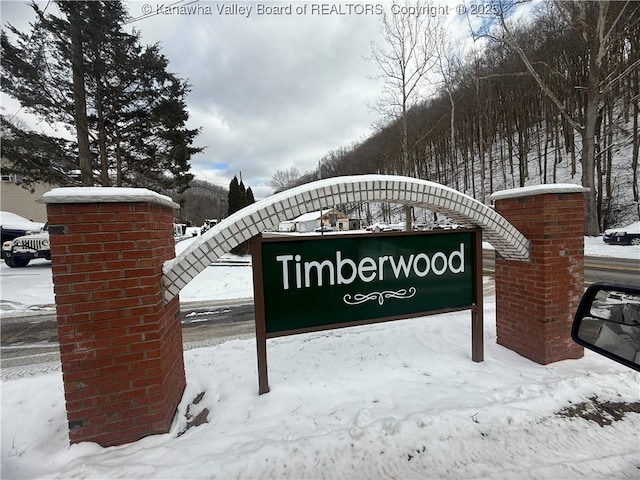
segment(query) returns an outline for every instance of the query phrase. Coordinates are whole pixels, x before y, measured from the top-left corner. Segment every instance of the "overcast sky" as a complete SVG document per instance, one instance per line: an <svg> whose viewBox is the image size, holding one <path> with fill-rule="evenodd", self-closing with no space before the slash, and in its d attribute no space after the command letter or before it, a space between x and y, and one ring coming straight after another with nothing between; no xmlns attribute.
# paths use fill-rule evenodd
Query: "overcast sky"
<svg viewBox="0 0 640 480"><path fill-rule="evenodd" d="M133 26L141 32L144 44L159 42L170 63L169 68L193 86L187 100L191 127L203 128L195 144L208 148L192 158L193 173L199 177L227 187L232 177L240 172L246 185L251 186L257 199L272 193L269 183L276 170L296 167L301 173L314 169L319 159L332 150L362 140L372 133L372 126L380 117L371 107L380 95L380 82L370 78L377 75L376 66L363 58L370 56L372 41L380 41L381 13L392 14L391 2L368 3L304 2L297 1L265 2L260 5L271 7L290 7L281 12L258 12L258 2L182 1L127 1ZM7 21L22 28L33 16L27 1L3 1L0 6L3 26ZM432 5L450 6L448 22L453 28L453 35L468 36L465 17L455 12L458 1L441 0ZM18 104L2 94L2 108L10 116L20 109ZM47 13L59 14L54 2L47 6ZM37 1L43 8L49 2Z"/></svg>

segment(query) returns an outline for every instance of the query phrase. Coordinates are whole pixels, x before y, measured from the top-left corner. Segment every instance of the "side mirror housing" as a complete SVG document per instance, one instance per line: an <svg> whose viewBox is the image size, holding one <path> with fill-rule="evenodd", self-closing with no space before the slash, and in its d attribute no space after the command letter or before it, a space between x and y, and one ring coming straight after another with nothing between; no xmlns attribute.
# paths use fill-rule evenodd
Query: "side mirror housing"
<svg viewBox="0 0 640 480"><path fill-rule="evenodd" d="M571 334L573 340L584 347L640 372L640 286L617 285L601 283L594 283L586 290L581 300L573 322Z"/></svg>

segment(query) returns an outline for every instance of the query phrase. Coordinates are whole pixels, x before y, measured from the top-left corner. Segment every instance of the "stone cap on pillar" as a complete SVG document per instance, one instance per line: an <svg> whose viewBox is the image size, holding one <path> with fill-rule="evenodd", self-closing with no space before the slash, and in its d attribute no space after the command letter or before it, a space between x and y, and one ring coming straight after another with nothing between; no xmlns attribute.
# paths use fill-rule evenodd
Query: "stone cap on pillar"
<svg viewBox="0 0 640 480"><path fill-rule="evenodd" d="M181 207L169 197L150 190L143 188L105 187L59 187L45 193L42 198L37 200L38 203L53 204L78 204L101 203L144 203L155 204L175 209Z"/></svg>
<svg viewBox="0 0 640 480"><path fill-rule="evenodd" d="M490 196L490 200L493 201L501 200L511 198L518 198L522 197L546 194L584 193L589 191L589 189L577 184L561 183L555 184L546 184L523 187L499 191L494 193Z"/></svg>

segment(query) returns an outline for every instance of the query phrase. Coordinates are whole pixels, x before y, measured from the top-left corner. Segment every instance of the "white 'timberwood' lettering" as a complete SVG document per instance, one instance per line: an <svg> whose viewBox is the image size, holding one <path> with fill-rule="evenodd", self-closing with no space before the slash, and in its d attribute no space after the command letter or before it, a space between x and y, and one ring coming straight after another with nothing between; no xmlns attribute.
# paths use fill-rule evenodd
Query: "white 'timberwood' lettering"
<svg viewBox="0 0 640 480"><path fill-rule="evenodd" d="M460 243L458 250L454 250L448 256L443 252L436 252L430 257L424 252L412 254L407 258L403 255L397 257L385 255L375 259L371 257L363 257L357 262L349 258L343 258L342 251L336 251L335 262L328 259L321 261L314 260L303 262L301 255L286 254L275 256L276 261L281 263L282 271L282 287L285 291L291 288L290 275L290 264L293 263L293 274L295 278L295 289L306 288L316 286L320 287L324 285L326 276L329 285L349 285L357 279L367 283L384 279L385 263L389 265L392 274L397 279L403 277L408 278L412 272L418 277L422 278L431 273L439 277L448 271L453 274L464 273L465 265L465 250L464 243Z"/></svg>

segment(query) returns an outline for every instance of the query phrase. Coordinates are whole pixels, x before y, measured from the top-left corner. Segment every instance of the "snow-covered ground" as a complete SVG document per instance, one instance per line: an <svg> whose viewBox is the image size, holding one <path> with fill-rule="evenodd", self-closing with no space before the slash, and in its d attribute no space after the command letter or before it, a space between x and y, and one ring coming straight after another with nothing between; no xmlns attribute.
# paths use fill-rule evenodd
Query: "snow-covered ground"
<svg viewBox="0 0 640 480"><path fill-rule="evenodd" d="M613 257L640 260L640 246L631 246L611 245L604 243L601 236L596 237L585 237L584 251L586 256Z"/></svg>
<svg viewBox="0 0 640 480"><path fill-rule="evenodd" d="M485 362L471 362L470 313L464 312L268 340L270 393L258 396L255 339L241 339L185 352L187 387L171 432L117 447L103 448L90 442L69 446L61 374L57 372L1 382L0 390L2 405L1 478L124 478L128 479L235 478L640 478L640 413L615 413L640 407L640 374L587 351L582 359L540 366L496 344L493 281L485 278ZM44 261L19 270L0 267L0 294L4 314L53 303L48 265ZM181 294L182 302L252 297L250 267L214 266L197 276ZM585 240L586 254L640 258L640 247L606 246L599 238ZM206 409L206 424L187 429L187 423ZM26 298L24 291L37 291Z"/></svg>

